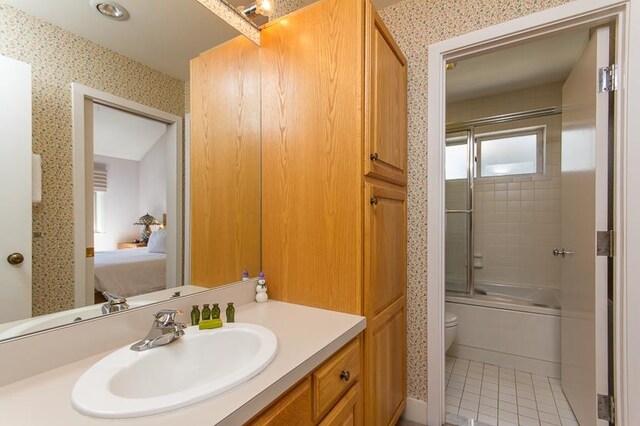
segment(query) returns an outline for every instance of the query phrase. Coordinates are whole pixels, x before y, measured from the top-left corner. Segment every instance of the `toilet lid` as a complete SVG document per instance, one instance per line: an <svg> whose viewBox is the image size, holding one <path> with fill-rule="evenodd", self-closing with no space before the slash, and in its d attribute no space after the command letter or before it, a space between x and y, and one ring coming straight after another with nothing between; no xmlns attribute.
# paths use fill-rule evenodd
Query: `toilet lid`
<svg viewBox="0 0 640 426"><path fill-rule="evenodd" d="M454 326L458 324L458 319L456 315L452 313L448 312L445 312L445 326L448 327Z"/></svg>

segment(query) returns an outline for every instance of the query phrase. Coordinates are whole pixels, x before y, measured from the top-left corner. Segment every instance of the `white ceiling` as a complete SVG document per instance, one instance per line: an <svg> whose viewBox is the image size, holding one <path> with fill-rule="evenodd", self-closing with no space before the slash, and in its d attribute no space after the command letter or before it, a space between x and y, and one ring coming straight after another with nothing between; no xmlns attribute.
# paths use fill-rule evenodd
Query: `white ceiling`
<svg viewBox="0 0 640 426"><path fill-rule="evenodd" d="M166 131L167 125L163 123L106 106L94 104L94 155L99 155L136 161L140 161L144 156Z"/></svg>
<svg viewBox="0 0 640 426"><path fill-rule="evenodd" d="M570 71L586 46L588 39L588 29L566 33L513 47L492 52L457 62L455 69L446 72L447 94L447 102L451 102L481 97L491 94L526 88L547 83L562 81L566 79Z"/></svg>
<svg viewBox="0 0 640 426"><path fill-rule="evenodd" d="M6 3L78 35L183 81L189 80L189 60L200 53L239 35L239 32L195 0L118 0L130 13L130 19L126 21L115 21L104 17L91 7L88 0L0 0L0 3Z"/></svg>

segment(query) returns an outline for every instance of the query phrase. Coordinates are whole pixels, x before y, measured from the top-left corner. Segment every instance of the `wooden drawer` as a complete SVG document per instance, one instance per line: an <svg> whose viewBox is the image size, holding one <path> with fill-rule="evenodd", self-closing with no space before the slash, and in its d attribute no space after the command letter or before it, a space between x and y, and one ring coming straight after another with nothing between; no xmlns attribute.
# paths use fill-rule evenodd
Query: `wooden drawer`
<svg viewBox="0 0 640 426"><path fill-rule="evenodd" d="M317 421L321 419L349 389L359 379L361 368L361 361L360 342L358 338L347 345L337 354L316 370L312 375L313 397L313 406L314 420Z"/></svg>
<svg viewBox="0 0 640 426"><path fill-rule="evenodd" d="M246 424L253 426L287 426L294 425L298 426L313 425L311 418L311 388L309 375L304 380L297 385L284 396L277 401Z"/></svg>
<svg viewBox="0 0 640 426"><path fill-rule="evenodd" d="M356 383L336 405L322 421L319 426L362 426L362 420L360 392L360 384Z"/></svg>

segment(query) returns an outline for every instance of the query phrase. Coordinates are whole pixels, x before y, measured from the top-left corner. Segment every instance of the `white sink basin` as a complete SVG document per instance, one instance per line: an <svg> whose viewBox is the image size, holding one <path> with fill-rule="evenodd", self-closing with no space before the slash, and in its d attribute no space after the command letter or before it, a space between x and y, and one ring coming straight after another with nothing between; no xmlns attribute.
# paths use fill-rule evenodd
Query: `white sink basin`
<svg viewBox="0 0 640 426"><path fill-rule="evenodd" d="M77 381L72 392L72 405L80 413L95 417L108 418L127 418L147 416L177 409L214 397L247 381L261 372L273 359L277 352L277 339L273 332L259 325L240 323L234 323L215 330L200 330L196 327L186 328L184 336L167 345L140 352L131 351L128 345L112 353L89 368Z"/></svg>

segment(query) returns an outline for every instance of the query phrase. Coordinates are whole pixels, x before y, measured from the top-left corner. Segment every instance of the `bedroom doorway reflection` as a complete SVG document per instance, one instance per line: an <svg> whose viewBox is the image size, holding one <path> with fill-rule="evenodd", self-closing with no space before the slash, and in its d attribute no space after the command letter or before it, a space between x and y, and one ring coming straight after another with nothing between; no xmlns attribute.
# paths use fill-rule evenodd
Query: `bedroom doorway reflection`
<svg viewBox="0 0 640 426"><path fill-rule="evenodd" d="M76 236L76 307L106 302L106 293L135 302L139 299L152 298L150 294L182 285L183 174L182 169L182 118L82 86L74 84L74 189Z"/></svg>

